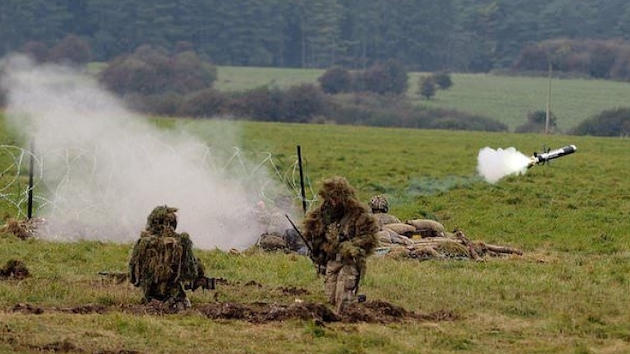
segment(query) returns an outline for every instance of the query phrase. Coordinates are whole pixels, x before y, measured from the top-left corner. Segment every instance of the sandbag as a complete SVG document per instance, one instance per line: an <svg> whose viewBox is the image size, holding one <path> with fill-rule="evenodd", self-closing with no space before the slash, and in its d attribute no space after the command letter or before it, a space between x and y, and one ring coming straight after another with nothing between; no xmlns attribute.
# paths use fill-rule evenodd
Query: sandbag
<svg viewBox="0 0 630 354"><path fill-rule="evenodd" d="M429 219L414 219L405 221L405 223L414 227L416 232L424 237L445 237L446 233L445 227L437 221Z"/></svg>
<svg viewBox="0 0 630 354"><path fill-rule="evenodd" d="M384 231L386 229L391 230L400 235L408 236L412 235L417 232L416 231L416 227L412 225L404 223L390 223L392 224L387 224L383 226Z"/></svg>

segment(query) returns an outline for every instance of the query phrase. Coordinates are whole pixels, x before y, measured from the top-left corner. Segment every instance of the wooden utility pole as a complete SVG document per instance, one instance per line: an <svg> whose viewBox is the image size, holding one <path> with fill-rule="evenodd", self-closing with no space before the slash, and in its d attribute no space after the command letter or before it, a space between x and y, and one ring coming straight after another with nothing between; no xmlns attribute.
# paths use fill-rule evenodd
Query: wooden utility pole
<svg viewBox="0 0 630 354"><path fill-rule="evenodd" d="M546 54L548 63L548 84L547 97L546 108L545 127L544 131L545 135L549 135L549 129L551 109L551 91L552 69L552 63L548 50L546 50Z"/></svg>

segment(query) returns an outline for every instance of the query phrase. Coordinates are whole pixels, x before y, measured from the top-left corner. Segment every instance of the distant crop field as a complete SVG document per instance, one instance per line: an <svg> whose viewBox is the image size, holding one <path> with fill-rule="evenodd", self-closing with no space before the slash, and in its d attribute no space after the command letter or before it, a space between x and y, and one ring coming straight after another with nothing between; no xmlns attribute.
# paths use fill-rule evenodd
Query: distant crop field
<svg viewBox="0 0 630 354"><path fill-rule="evenodd" d="M418 79L426 73L410 72L408 96L417 104L435 107L455 109L478 114L492 118L504 123L512 130L526 122L528 112L546 109L549 79L541 77L523 77L501 76L486 74L451 74L453 85L448 91L438 91L431 100L426 100L418 95ZM551 79L551 111L556 115L558 128L564 132L586 119L604 110L630 105L630 83L599 80L571 79ZM216 87L221 90L242 90L267 85L275 85L282 87L303 83L317 84L317 80L325 71L317 69L290 69L239 67L219 67Z"/></svg>

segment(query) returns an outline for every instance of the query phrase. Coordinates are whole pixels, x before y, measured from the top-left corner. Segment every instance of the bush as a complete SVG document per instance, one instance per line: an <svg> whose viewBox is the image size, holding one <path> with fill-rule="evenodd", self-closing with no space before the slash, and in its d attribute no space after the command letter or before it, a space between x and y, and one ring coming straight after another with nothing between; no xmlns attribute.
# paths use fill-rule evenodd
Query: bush
<svg viewBox="0 0 630 354"><path fill-rule="evenodd" d="M92 57L91 48L87 41L75 35L72 34L67 36L50 49L47 55L47 61L63 64L77 65L82 66L88 63Z"/></svg>
<svg viewBox="0 0 630 354"><path fill-rule="evenodd" d="M335 94L349 92L351 88L352 82L352 77L349 71L345 69L338 67L334 67L327 70L322 76L318 78L318 82L320 83L320 87L323 92L330 94Z"/></svg>
<svg viewBox="0 0 630 354"><path fill-rule="evenodd" d="M207 118L221 114L225 112L228 105L228 100L224 94L217 90L212 88L202 90L194 93L185 98L183 103L177 113L180 116L186 116L200 118Z"/></svg>
<svg viewBox="0 0 630 354"><path fill-rule="evenodd" d="M257 121L280 121L283 114L283 92L277 88L270 88L265 86L241 92L237 92L232 94L230 105L230 112L237 117L250 118Z"/></svg>
<svg viewBox="0 0 630 354"><path fill-rule="evenodd" d="M235 116L249 118L260 121L273 121L306 123L311 121L316 117L321 120L330 115L331 108L335 103L315 85L311 84L302 84L283 90L277 88L261 87L251 90L232 94L229 107L231 113Z"/></svg>
<svg viewBox="0 0 630 354"><path fill-rule="evenodd" d="M515 130L516 133L545 133L546 115L546 111L542 110L538 110L533 112L529 112L527 115L527 121L523 124L517 127ZM550 111L549 132L552 133L557 131L557 120L555 115Z"/></svg>
<svg viewBox="0 0 630 354"><path fill-rule="evenodd" d="M367 69L363 74L362 81L362 86L364 90L381 94L404 94L408 89L408 73L400 61L392 59L385 62L376 64Z"/></svg>
<svg viewBox="0 0 630 354"><path fill-rule="evenodd" d="M374 126L428 129L471 130L484 131L507 131L508 127L504 124L490 118L473 115L463 112L438 108L418 107L412 104L405 98L401 96L371 94L370 92L348 95L338 95L334 97L337 104L331 117L333 121L342 124L357 124Z"/></svg>
<svg viewBox="0 0 630 354"><path fill-rule="evenodd" d="M433 81L438 88L442 90L447 90L451 88L453 84L450 74L446 72L437 72L432 74L432 77Z"/></svg>
<svg viewBox="0 0 630 354"><path fill-rule="evenodd" d="M501 132L507 131L508 129L507 125L490 118L474 115L448 114L444 116L434 119L430 124L428 128L433 129L457 130L476 131Z"/></svg>
<svg viewBox="0 0 630 354"><path fill-rule="evenodd" d="M180 110L180 108L185 98L181 95L170 91L170 93L150 95L130 94L124 97L124 101L127 107L141 113L165 116L176 116Z"/></svg>
<svg viewBox="0 0 630 354"><path fill-rule="evenodd" d="M436 91L436 85L433 77L431 76L422 76L419 81L419 89L418 93L426 99L430 99L435 95Z"/></svg>
<svg viewBox="0 0 630 354"><path fill-rule="evenodd" d="M37 63L42 63L46 61L49 49L45 43L37 41L30 41L25 43L20 52L27 55Z"/></svg>
<svg viewBox="0 0 630 354"><path fill-rule="evenodd" d="M570 134L577 135L607 136L611 137L616 136L626 137L630 135L630 107L623 107L604 111L582 122L570 132Z"/></svg>
<svg viewBox="0 0 630 354"><path fill-rule="evenodd" d="M303 84L291 87L284 92L283 103L283 117L282 121L291 122L299 122L304 123L309 122L314 116L325 116L329 113L329 109L331 102L327 96L316 86L312 84Z"/></svg>
<svg viewBox="0 0 630 354"><path fill-rule="evenodd" d="M164 94L172 92L184 95L197 91L211 88L217 77L216 67L210 63L201 61L195 53L188 51L172 56L162 48L155 48L148 46L140 46L134 53L117 57L109 63L107 67L100 74L99 80L110 90L122 96L128 93L138 93L144 95Z"/></svg>
<svg viewBox="0 0 630 354"><path fill-rule="evenodd" d="M621 80L630 80L630 70L626 70L625 63L630 62L630 42L619 39L574 39L559 38L544 41L526 46L522 50L512 66L512 70L518 71L543 72L548 71L548 60L551 61L554 75L558 72L566 72L577 73L591 77Z"/></svg>

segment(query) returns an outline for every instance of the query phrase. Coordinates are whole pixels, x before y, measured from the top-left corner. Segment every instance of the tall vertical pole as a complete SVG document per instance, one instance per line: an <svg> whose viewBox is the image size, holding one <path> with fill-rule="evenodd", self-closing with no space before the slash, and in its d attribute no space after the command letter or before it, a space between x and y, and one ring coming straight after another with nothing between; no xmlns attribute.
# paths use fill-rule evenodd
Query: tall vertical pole
<svg viewBox="0 0 630 354"><path fill-rule="evenodd" d="M34 140L31 140L30 147L29 175L28 188L27 195L28 199L27 210L27 218L30 219L32 218L33 198L33 187L34 181L33 183L34 167L34 152L35 154L34 145Z"/></svg>
<svg viewBox="0 0 630 354"><path fill-rule="evenodd" d="M306 214L307 208L305 194L304 182L303 173L302 163L301 152L301 146L299 145L297 146L297 150L299 169L300 177L301 195L303 210L304 214Z"/></svg>
<svg viewBox="0 0 630 354"><path fill-rule="evenodd" d="M547 100L546 107L545 126L544 133L545 135L549 134L550 117L551 111L551 93L552 71L552 62L550 56L549 58L549 53L547 50L548 72L548 81Z"/></svg>

